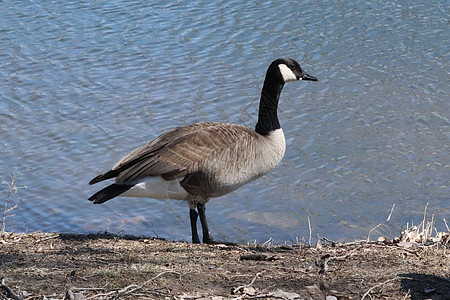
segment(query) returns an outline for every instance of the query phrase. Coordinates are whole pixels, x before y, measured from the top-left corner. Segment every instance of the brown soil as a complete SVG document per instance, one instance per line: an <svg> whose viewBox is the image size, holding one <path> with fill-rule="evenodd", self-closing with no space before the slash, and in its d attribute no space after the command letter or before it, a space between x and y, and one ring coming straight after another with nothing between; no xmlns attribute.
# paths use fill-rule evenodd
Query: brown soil
<svg viewBox="0 0 450 300"><path fill-rule="evenodd" d="M428 299L439 300L450 299L450 249L442 244L426 246L413 245L409 248L394 243L351 243L340 245L324 245L320 247L240 245L196 245L188 243L133 237L121 237L107 234L89 235L56 234L46 233L18 234L6 233L0 235L0 277L4 278L0 287L0 299L14 298L13 294L24 299L227 299L326 299L392 299Z"/></svg>

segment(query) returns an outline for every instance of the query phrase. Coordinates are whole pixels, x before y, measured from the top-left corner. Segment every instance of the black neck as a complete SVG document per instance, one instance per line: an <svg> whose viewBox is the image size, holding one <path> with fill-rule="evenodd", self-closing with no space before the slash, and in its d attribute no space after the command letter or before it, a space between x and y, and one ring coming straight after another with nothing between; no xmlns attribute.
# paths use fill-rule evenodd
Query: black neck
<svg viewBox="0 0 450 300"><path fill-rule="evenodd" d="M263 86L259 108L258 121L255 128L256 132L262 135L269 135L273 131L277 129L281 128L278 118L277 113L279 98L284 85L284 83L271 77L268 71Z"/></svg>

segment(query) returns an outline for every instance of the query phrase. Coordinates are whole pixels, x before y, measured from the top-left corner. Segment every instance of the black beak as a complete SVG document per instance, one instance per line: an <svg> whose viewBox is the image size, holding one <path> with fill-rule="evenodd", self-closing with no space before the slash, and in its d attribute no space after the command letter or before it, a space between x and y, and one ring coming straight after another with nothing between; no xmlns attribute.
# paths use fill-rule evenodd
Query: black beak
<svg viewBox="0 0 450 300"><path fill-rule="evenodd" d="M301 80L317 81L319 80L315 77L309 75L305 73L301 76Z"/></svg>

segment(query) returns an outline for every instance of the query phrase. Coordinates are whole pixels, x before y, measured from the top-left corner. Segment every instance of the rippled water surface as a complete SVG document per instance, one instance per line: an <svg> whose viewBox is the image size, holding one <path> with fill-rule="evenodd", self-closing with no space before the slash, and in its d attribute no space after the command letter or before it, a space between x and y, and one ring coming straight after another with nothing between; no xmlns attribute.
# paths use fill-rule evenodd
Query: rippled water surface
<svg viewBox="0 0 450 300"><path fill-rule="evenodd" d="M273 59L286 56L297 59L306 72L319 78L319 83L299 82L287 84L281 96L280 118L287 140L287 151L284 160L273 172L235 192L208 202L207 212L213 236L231 241L245 242L273 240L279 242L307 238L309 234L307 214L311 222L313 235L346 240L365 238L372 227L385 220L393 203L395 208L390 222L376 233L393 236L408 222L420 223L426 202L438 228L445 228L442 219L450 220L450 140L449 69L450 53L448 1L202 1L4 1L0 2L0 157L1 168L0 205L7 194L9 174L17 174L19 186L27 185L10 199L10 205L19 204L7 221L7 231L111 232L190 240L188 208L185 202L146 199L120 198L95 206L86 199L101 187L86 184L96 175L107 170L125 154L173 126L211 120L238 123L251 127L255 125L259 95L266 69Z"/></svg>

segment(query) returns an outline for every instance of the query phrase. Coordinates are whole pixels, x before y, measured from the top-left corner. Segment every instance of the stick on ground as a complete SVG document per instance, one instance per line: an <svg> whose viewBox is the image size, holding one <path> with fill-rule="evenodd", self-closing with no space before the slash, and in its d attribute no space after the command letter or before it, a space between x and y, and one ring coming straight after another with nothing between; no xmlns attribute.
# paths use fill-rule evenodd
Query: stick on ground
<svg viewBox="0 0 450 300"><path fill-rule="evenodd" d="M23 298L22 298L16 294L15 294L11 288L7 286L5 282L4 277L1 278L0 288L4 290L7 294L7 297L12 299L15 300L23 300Z"/></svg>
<svg viewBox="0 0 450 300"><path fill-rule="evenodd" d="M244 288L252 286L258 277L262 275L265 271L261 271L263 272L258 272L253 278L249 284L245 285L239 286L233 290L233 294L237 294L240 290L244 289Z"/></svg>
<svg viewBox="0 0 450 300"><path fill-rule="evenodd" d="M129 285L123 288L118 291L112 291L107 293L99 294L90 297L87 299L93 299L99 297L103 297L110 296L116 294L116 296L112 299L118 299L123 296L128 295L132 293L158 278L163 275L168 274L168 273L177 275L181 278L181 274L171 271L165 271L158 274L146 281L141 284L135 284Z"/></svg>
<svg viewBox="0 0 450 300"><path fill-rule="evenodd" d="M367 292L362 296L361 300L364 300L366 296L368 296L371 291L376 288L385 285L385 284L395 280L399 278L397 277L393 278L392 278L381 283L374 286L367 290Z"/></svg>

